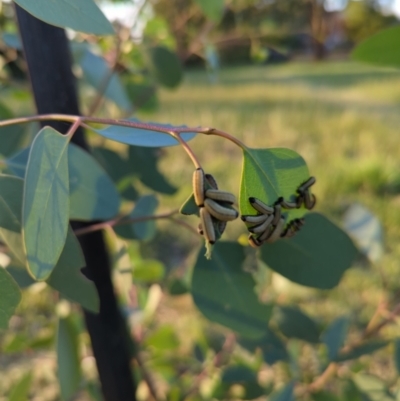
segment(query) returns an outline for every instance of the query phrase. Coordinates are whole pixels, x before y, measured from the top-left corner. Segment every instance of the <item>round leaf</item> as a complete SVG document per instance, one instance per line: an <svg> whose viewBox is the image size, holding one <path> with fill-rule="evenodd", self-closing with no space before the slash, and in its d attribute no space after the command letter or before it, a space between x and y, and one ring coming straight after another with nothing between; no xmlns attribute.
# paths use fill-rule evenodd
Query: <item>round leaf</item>
<svg viewBox="0 0 400 401"><path fill-rule="evenodd" d="M308 286L323 289L330 289L338 284L344 272L349 268L356 257L358 252L348 235L322 215L315 213L310 213L305 216L305 225L297 235L290 239L283 239L271 244L264 244L261 249L261 259L272 269L294 282Z"/></svg>
<svg viewBox="0 0 400 401"><path fill-rule="evenodd" d="M261 304L254 291L255 281L249 273L244 272L242 268L245 258L244 248L239 244L232 242L219 242L214 245L213 250L212 260L208 260L204 255L204 249L200 250L193 272L191 290L195 304L208 319L230 328L243 336L255 338L263 336L266 332L273 305Z"/></svg>
<svg viewBox="0 0 400 401"><path fill-rule="evenodd" d="M62 135L50 127L45 127L38 133L32 144L27 166L24 185L24 195L22 219L23 239L26 251L29 272L36 280L45 280L50 274L57 262L64 247L68 228L69 206L68 147L69 138Z"/></svg>
<svg viewBox="0 0 400 401"><path fill-rule="evenodd" d="M157 46L150 49L150 55L151 65L156 78L160 84L168 88L173 88L179 85L181 81L183 76L183 72L181 63L179 59L176 54L165 47Z"/></svg>

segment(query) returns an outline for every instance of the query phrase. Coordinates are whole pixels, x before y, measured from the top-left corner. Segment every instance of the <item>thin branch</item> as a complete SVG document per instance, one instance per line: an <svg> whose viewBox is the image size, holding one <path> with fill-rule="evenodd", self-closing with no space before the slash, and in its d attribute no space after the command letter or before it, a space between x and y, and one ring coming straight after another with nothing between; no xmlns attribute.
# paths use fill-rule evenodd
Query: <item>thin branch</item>
<svg viewBox="0 0 400 401"><path fill-rule="evenodd" d="M192 150L185 140L182 138L180 134L176 134L172 131L171 130L171 135L179 142L191 159L196 168L201 168L201 164Z"/></svg>
<svg viewBox="0 0 400 401"><path fill-rule="evenodd" d="M155 401L159 401L164 399L164 397L160 397L158 393L157 388L154 382L153 378L147 369L145 365L143 360L138 351L135 356L134 358L136 361L141 371L143 378L147 385L149 390L152 397Z"/></svg>

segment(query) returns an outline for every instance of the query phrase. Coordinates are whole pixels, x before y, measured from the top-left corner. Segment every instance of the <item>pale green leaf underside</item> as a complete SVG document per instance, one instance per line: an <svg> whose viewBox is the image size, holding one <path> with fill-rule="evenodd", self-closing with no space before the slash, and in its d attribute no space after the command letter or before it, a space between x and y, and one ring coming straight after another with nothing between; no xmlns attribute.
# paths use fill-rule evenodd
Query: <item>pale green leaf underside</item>
<svg viewBox="0 0 400 401"><path fill-rule="evenodd" d="M114 30L111 24L98 7L93 0L60 0L56 1L40 0L14 0L17 4L36 17L50 24L65 28L67 27L79 31L99 35L107 35L114 34Z"/></svg>
<svg viewBox="0 0 400 401"><path fill-rule="evenodd" d="M49 127L45 127L37 135L32 144L27 166L24 187L24 194L22 218L22 226L23 240L27 256L28 270L33 277L38 280L45 280L51 273L59 258L65 243L68 225L69 205L68 148L68 138Z"/></svg>

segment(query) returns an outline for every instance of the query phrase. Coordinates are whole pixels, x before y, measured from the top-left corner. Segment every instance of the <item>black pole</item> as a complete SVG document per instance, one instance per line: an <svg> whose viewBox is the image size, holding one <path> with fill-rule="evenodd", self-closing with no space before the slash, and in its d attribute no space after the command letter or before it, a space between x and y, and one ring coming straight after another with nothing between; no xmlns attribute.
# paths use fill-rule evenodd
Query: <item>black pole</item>
<svg viewBox="0 0 400 401"><path fill-rule="evenodd" d="M132 353L128 338L126 324L119 310L111 279L109 259L102 233L98 231L79 238L86 262L85 275L95 283L100 297L100 313L96 315L84 310L86 325L91 339L93 351L99 373L103 394L106 401L135 401L135 386L130 367L130 362ZM16 5L16 13L21 37L37 110L39 114L56 113L80 115L77 96L75 81L71 68L72 62L67 38L63 29L48 24L34 17ZM62 122L49 121L41 124L51 126L62 133L66 133L70 125ZM88 149L82 130L78 130L73 138L73 142L83 148ZM74 222L73 227L82 226L82 223Z"/></svg>

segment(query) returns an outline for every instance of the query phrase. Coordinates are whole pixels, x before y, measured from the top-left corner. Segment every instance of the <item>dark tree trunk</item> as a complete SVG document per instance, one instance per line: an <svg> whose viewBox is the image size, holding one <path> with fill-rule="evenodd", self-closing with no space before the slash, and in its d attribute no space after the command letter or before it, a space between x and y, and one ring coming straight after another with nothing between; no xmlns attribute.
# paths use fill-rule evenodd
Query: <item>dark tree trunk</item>
<svg viewBox="0 0 400 401"><path fill-rule="evenodd" d="M110 264L103 237L101 232L95 232L79 238L86 262L85 274L95 283L100 297L100 313L96 315L84 310L84 315L99 373L103 394L106 401L135 401L135 387L130 366L132 352L128 339L126 324L119 310L110 275ZM52 113L57 113L79 115L79 109L75 81L71 68L71 57L67 38L64 30L50 25L35 18L20 7L16 6L16 13L32 86L36 107L39 114ZM44 125L49 125L62 133L66 133L70 125L62 122L50 121ZM72 139L74 143L88 150L82 130L78 130ZM84 224L75 222L74 228Z"/></svg>

